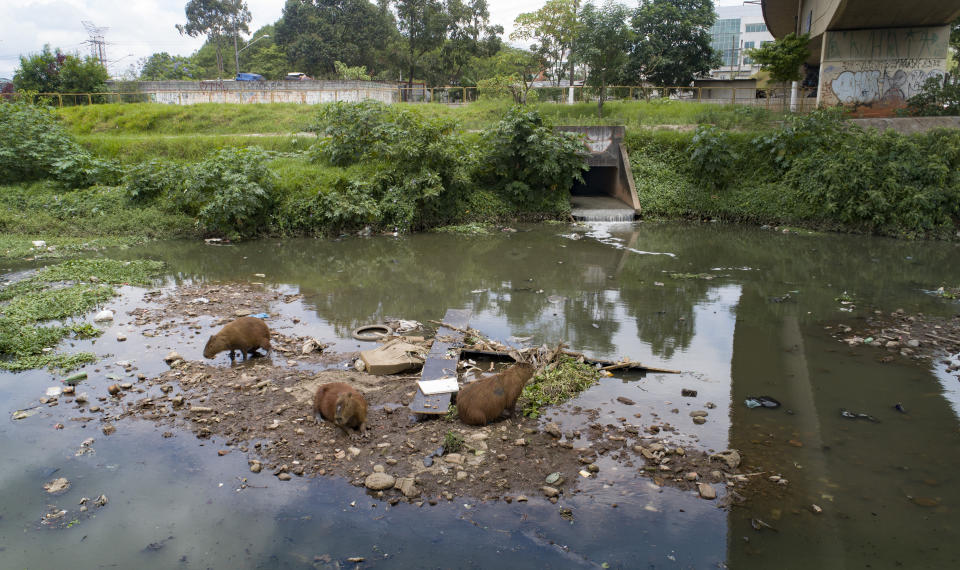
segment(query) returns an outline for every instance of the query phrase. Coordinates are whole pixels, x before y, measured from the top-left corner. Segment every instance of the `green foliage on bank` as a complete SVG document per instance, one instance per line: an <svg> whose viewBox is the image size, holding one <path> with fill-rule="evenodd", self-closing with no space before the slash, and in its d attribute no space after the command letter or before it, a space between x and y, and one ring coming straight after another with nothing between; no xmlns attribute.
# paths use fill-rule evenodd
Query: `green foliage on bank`
<svg viewBox="0 0 960 570"><path fill-rule="evenodd" d="M901 135L891 131L864 130L846 122L834 112L819 112L790 118L778 128L756 133L741 133L702 128L695 133L630 132L626 141L640 201L647 216L708 218L759 223L785 224L904 237L950 238L955 235L960 214L960 130L936 130L925 134Z"/></svg>
<svg viewBox="0 0 960 570"><path fill-rule="evenodd" d="M601 375L597 368L567 356L561 356L557 361L544 370L537 374L531 382L525 386L518 400L518 405L526 417L538 418L544 407L555 406L572 399L591 386L597 383Z"/></svg>
<svg viewBox="0 0 960 570"><path fill-rule="evenodd" d="M95 360L94 354L86 353L63 354L53 351L64 338L86 339L98 337L102 332L90 324L73 319L87 313L110 299L116 294L114 286L124 284L146 285L161 271L163 263L144 260L126 262L107 259L68 260L43 269L34 276L0 288L0 368L13 371L44 367L70 369Z"/></svg>

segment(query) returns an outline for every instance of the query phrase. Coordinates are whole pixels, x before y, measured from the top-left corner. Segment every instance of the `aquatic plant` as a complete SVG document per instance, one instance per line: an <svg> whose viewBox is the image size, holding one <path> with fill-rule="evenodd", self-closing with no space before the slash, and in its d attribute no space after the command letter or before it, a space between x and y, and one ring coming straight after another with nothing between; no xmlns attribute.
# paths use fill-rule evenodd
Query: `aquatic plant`
<svg viewBox="0 0 960 570"><path fill-rule="evenodd" d="M526 385L518 400L518 405L526 417L537 418L544 407L558 405L571 399L598 382L600 375L599 370L592 366L567 356L561 356L552 366L536 375L532 381Z"/></svg>

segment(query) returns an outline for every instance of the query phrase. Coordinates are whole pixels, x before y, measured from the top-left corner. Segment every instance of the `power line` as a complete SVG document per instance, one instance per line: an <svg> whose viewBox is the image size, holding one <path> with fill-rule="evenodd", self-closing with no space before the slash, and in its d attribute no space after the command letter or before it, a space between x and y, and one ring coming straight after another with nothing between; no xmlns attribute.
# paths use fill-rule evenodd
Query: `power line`
<svg viewBox="0 0 960 570"><path fill-rule="evenodd" d="M91 48L91 56L97 58L105 69L106 67L106 43L104 34L110 28L106 27L97 27L93 22L86 20L82 20L81 23L89 35L89 40L85 43L89 43Z"/></svg>

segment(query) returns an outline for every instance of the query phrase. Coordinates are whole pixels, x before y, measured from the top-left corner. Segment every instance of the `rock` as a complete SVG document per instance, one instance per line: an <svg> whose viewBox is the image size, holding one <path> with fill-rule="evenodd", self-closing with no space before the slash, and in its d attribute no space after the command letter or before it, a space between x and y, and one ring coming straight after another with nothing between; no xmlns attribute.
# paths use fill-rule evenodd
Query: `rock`
<svg viewBox="0 0 960 570"><path fill-rule="evenodd" d="M563 435L559 427L556 423L551 422L547 424L544 428L544 432L553 437L558 439Z"/></svg>
<svg viewBox="0 0 960 570"><path fill-rule="evenodd" d="M107 390L110 395L115 395L119 393L121 389L120 390L120 386L116 384L111 384L113 385L108 386Z"/></svg>
<svg viewBox="0 0 960 570"><path fill-rule="evenodd" d="M463 456L458 453L452 453L443 457L443 461L446 463L461 465L463 464Z"/></svg>
<svg viewBox="0 0 960 570"><path fill-rule="evenodd" d="M691 481L689 482L697 481L699 478L699 474L696 472L687 472L684 477L686 481Z"/></svg>
<svg viewBox="0 0 960 570"><path fill-rule="evenodd" d="M105 424L102 428L102 433L104 433L104 435L110 435L116 431L116 429L113 425L109 424Z"/></svg>
<svg viewBox="0 0 960 570"><path fill-rule="evenodd" d="M722 461L732 470L737 468L741 461L741 457L738 451L734 450L726 450L709 456L711 461Z"/></svg>
<svg viewBox="0 0 960 570"><path fill-rule="evenodd" d="M257 460L249 460L250 471L254 473L259 473L262 469L262 463Z"/></svg>
<svg viewBox="0 0 960 570"><path fill-rule="evenodd" d="M689 413L690 417L705 417L709 415L708 411L702 410L696 410Z"/></svg>
<svg viewBox="0 0 960 570"><path fill-rule="evenodd" d="M383 465L377 464L378 465L374 465L373 469L374 473L384 473L385 469Z"/></svg>
<svg viewBox="0 0 960 570"><path fill-rule="evenodd" d="M715 499L717 495L714 487L706 483L698 483L697 485L700 496L705 499L710 500Z"/></svg>
<svg viewBox="0 0 960 570"><path fill-rule="evenodd" d="M234 311L234 316L237 317L243 317L248 316L252 314L252 311L248 309L238 309Z"/></svg>
<svg viewBox="0 0 960 570"><path fill-rule="evenodd" d="M563 481L562 473L556 472L550 474L546 477L545 482L550 485L554 485L561 484Z"/></svg>
<svg viewBox="0 0 960 570"><path fill-rule="evenodd" d="M705 417L699 416L697 416L692 418L693 423L698 424L703 424L707 421Z"/></svg>
<svg viewBox="0 0 960 570"><path fill-rule="evenodd" d="M361 452L362 451L358 448L354 447L350 446L352 447L348 447L347 451L354 457L358 456Z"/></svg>
<svg viewBox="0 0 960 570"><path fill-rule="evenodd" d="M81 393L77 395L75 399L76 403L81 404L88 402L88 395L85 393Z"/></svg>
<svg viewBox="0 0 960 570"><path fill-rule="evenodd" d="M182 356L175 351L171 351L165 356L164 360L168 365L172 365L175 362L184 360Z"/></svg>
<svg viewBox="0 0 960 570"><path fill-rule="evenodd" d="M467 479L469 474L465 471L458 471L456 474L455 479L458 481L463 481Z"/></svg>
<svg viewBox="0 0 960 570"><path fill-rule="evenodd" d="M89 411L95 413L101 411L101 407L96 405L89 407Z"/></svg>
<svg viewBox="0 0 960 570"><path fill-rule="evenodd" d="M514 441L514 445L517 446L525 446L527 445L527 441L523 438L519 438Z"/></svg>
<svg viewBox="0 0 960 570"><path fill-rule="evenodd" d="M65 478L61 477L49 482L44 484L43 486L46 491L51 494L57 494L65 492L70 486L70 482Z"/></svg>
<svg viewBox="0 0 960 570"><path fill-rule="evenodd" d="M286 472L283 472L276 475L276 477L281 481L288 481L292 479L292 475L291 474Z"/></svg>
<svg viewBox="0 0 960 570"><path fill-rule="evenodd" d="M128 390L132 389L133 385L133 384L128 382L124 382L119 385L122 390Z"/></svg>
<svg viewBox="0 0 960 570"><path fill-rule="evenodd" d="M717 407L715 403L711 402L707 402L704 406L708 409L714 409Z"/></svg>
<svg viewBox="0 0 960 570"><path fill-rule="evenodd" d="M623 404L628 405L635 405L634 401L628 398L621 396L616 398L617 401Z"/></svg>
<svg viewBox="0 0 960 570"><path fill-rule="evenodd" d="M675 454L680 456L684 456L685 454L685 449L681 447L677 447L674 451Z"/></svg>
<svg viewBox="0 0 960 570"><path fill-rule="evenodd" d="M173 406L178 407L183 406L185 401L183 396L175 396L170 399L171 402Z"/></svg>
<svg viewBox="0 0 960 570"><path fill-rule="evenodd" d="M595 473L599 472L599 467L594 462L586 466L587 471L591 473Z"/></svg>
<svg viewBox="0 0 960 570"><path fill-rule="evenodd" d="M516 497L516 501L519 502L526 502L530 499L524 495L520 495Z"/></svg>
<svg viewBox="0 0 960 570"><path fill-rule="evenodd" d="M558 497L560 493L559 489L551 486L542 486L541 489L545 496L549 498Z"/></svg>
<svg viewBox="0 0 960 570"><path fill-rule="evenodd" d="M203 413L211 413L214 411L212 407L200 406L191 406L190 411L198 414Z"/></svg>
<svg viewBox="0 0 960 570"><path fill-rule="evenodd" d="M384 490L394 487L396 480L393 476L385 473L372 473L366 477L364 484L368 489L375 490Z"/></svg>
<svg viewBox="0 0 960 570"><path fill-rule="evenodd" d="M407 498L414 498L420 495L421 493L420 489L416 487L414 478L410 477L403 477L397 479L395 483L394 488L398 489Z"/></svg>
<svg viewBox="0 0 960 570"><path fill-rule="evenodd" d="M698 390L688 389L685 388L681 390L681 396L686 397L696 397L698 393Z"/></svg>
<svg viewBox="0 0 960 570"><path fill-rule="evenodd" d="M113 311L109 310L102 310L94 317L94 321L98 322L107 321L111 321L114 319L114 315Z"/></svg>
<svg viewBox="0 0 960 570"><path fill-rule="evenodd" d="M116 337L117 341L122 342L126 341L127 339L126 335L122 333L117 333Z"/></svg>

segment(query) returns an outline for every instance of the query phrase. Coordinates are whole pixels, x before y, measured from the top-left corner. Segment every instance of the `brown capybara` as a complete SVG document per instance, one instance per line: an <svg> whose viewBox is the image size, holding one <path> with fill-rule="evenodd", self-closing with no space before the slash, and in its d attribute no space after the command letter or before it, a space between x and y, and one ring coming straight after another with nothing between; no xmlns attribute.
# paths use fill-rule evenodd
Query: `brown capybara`
<svg viewBox="0 0 960 570"><path fill-rule="evenodd" d="M314 396L313 410L315 415L319 413L322 418L332 422L343 431L345 435L350 436L346 428L357 428L362 435L366 436L367 402L361 393L348 384L341 382L323 384L319 386Z"/></svg>
<svg viewBox="0 0 960 570"><path fill-rule="evenodd" d="M230 350L230 359L234 360L234 350L239 350L246 361L247 353L254 353L257 348L262 348L269 354L271 348L270 341L270 332L267 325L263 320L253 317L241 317L227 324L217 333L211 336L204 348L203 356L209 359L213 358L219 353L225 350Z"/></svg>
<svg viewBox="0 0 960 570"><path fill-rule="evenodd" d="M527 382L532 378L535 368L530 364L522 363L513 366L495 375L472 382L460 389L456 399L457 411L459 418L468 425L484 425L500 416L505 409L512 415L517 400Z"/></svg>

